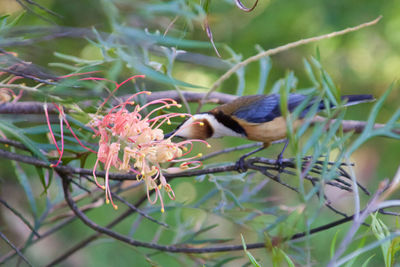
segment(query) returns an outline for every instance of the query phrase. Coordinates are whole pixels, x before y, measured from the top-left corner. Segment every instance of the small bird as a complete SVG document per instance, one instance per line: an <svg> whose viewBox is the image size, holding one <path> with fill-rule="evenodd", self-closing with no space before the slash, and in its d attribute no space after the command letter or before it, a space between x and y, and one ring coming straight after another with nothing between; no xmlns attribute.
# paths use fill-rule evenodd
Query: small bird
<svg viewBox="0 0 400 267"><path fill-rule="evenodd" d="M207 112L196 114L189 118L178 126L175 130L165 135L164 138L168 138L172 136L180 137L186 139L200 139L217 138L225 136L232 136L244 138L255 141L263 142L263 147L246 154L239 159L238 164L239 169L244 170L244 158L259 151L268 147L272 142L285 139L287 134L286 119L282 116L281 107L281 97L278 93L269 95L252 95L239 97L231 102L221 105ZM293 112L299 105L305 105L299 117L293 124L294 130L304 122L304 118L310 110L313 105L317 104L317 112L326 108L323 101L300 94L288 94L287 107L289 112ZM362 94L364 95L345 95L340 98L345 102L344 106L348 106L375 100L372 95ZM282 155L287 145L287 140L285 146L277 161L282 160ZM331 108L335 107L332 103ZM319 101L318 105L315 101Z"/></svg>

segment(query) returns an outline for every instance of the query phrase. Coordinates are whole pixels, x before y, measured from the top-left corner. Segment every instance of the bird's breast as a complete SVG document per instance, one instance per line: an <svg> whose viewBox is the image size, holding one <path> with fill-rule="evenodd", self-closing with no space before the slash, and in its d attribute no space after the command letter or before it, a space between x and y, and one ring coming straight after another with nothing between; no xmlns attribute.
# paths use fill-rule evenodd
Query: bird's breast
<svg viewBox="0 0 400 267"><path fill-rule="evenodd" d="M250 123L240 119L235 118L238 122L244 129L246 132L248 140L259 141L266 143L268 143L286 138L287 134L287 127L286 120L282 117L278 117L273 120L263 123ZM293 129L295 129L302 124L303 120L296 120L293 125Z"/></svg>

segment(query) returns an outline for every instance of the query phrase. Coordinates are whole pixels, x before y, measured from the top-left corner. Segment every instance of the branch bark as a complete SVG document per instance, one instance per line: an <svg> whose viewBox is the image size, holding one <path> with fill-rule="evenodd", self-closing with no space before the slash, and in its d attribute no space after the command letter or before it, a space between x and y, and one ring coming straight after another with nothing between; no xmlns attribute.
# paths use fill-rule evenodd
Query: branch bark
<svg viewBox="0 0 400 267"><path fill-rule="evenodd" d="M29 101L25 102L7 103L0 104L0 114L44 114L43 103L40 102ZM166 91L154 92L150 95L143 95L147 102L164 98L170 98L178 102L181 102L181 98L179 94L176 90L168 90ZM207 99L207 103L222 104L230 102L237 98L237 96L218 92L213 92ZM346 132L354 131L356 133L361 133L364 129L366 125L366 121L344 120L342 122L343 131ZM193 92L181 91L182 94L188 102L200 102L204 97L206 93ZM48 105L48 112L53 114L57 112L53 105ZM82 103L83 107L91 106L93 105L92 101L86 101ZM314 122L319 122L325 120L323 117L317 116ZM374 125L375 129L384 127L386 125L378 123ZM395 133L400 134L400 128L392 130ZM126 96L121 98L123 100L130 96ZM68 113L68 110L64 111Z"/></svg>
<svg viewBox="0 0 400 267"><path fill-rule="evenodd" d="M186 247L189 245L161 245L154 243L144 242L136 240L120 234L105 227L99 226L88 218L84 213L80 211L78 207L71 197L69 190L69 185L70 181L68 176L62 176L63 181L64 195L67 202L71 209L76 215L79 218L88 226L99 233L105 234L115 239L137 247L143 247L163 251L175 253L210 253L243 250L243 245L230 245L214 247L206 247L202 248ZM352 220L354 215L330 223L310 230L309 232L301 232L286 238L279 238L279 240L284 241L294 240L332 228ZM265 248L265 242L260 242L258 243L246 244L247 249ZM52 262L51 264L59 263L60 261Z"/></svg>

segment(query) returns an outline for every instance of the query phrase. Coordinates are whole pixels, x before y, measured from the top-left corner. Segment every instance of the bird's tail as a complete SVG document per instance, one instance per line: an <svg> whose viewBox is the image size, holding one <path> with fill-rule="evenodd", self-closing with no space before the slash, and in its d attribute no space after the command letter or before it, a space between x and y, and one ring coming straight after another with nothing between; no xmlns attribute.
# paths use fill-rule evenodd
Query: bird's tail
<svg viewBox="0 0 400 267"><path fill-rule="evenodd" d="M358 104L366 102L371 102L375 100L375 99L372 95L366 94L358 95L347 95L341 96L341 100L345 103L344 106L349 106ZM308 112L310 111L310 107L312 106L313 102L311 102L311 104L301 113L300 117L305 117ZM324 101L320 101L318 106L319 110L323 110L327 107L326 106ZM329 103L331 108L335 108L336 107L333 103Z"/></svg>
<svg viewBox="0 0 400 267"><path fill-rule="evenodd" d="M346 102L345 105L346 106L356 105L357 104L367 102L371 102L375 100L375 99L372 95L366 94L361 94L359 95L347 95L341 96L341 100Z"/></svg>

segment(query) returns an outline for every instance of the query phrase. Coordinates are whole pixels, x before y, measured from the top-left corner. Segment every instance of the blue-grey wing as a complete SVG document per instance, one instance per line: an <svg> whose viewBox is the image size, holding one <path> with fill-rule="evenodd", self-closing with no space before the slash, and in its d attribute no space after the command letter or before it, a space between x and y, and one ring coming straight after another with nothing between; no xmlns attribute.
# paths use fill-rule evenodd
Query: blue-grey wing
<svg viewBox="0 0 400 267"><path fill-rule="evenodd" d="M237 116L236 117L252 123L262 123L274 120L276 118L282 116L280 104L280 94L272 94L260 99L253 102L249 105L240 108L231 115ZM290 94L288 100L288 108L290 112L291 112L307 98L306 96L299 94Z"/></svg>

